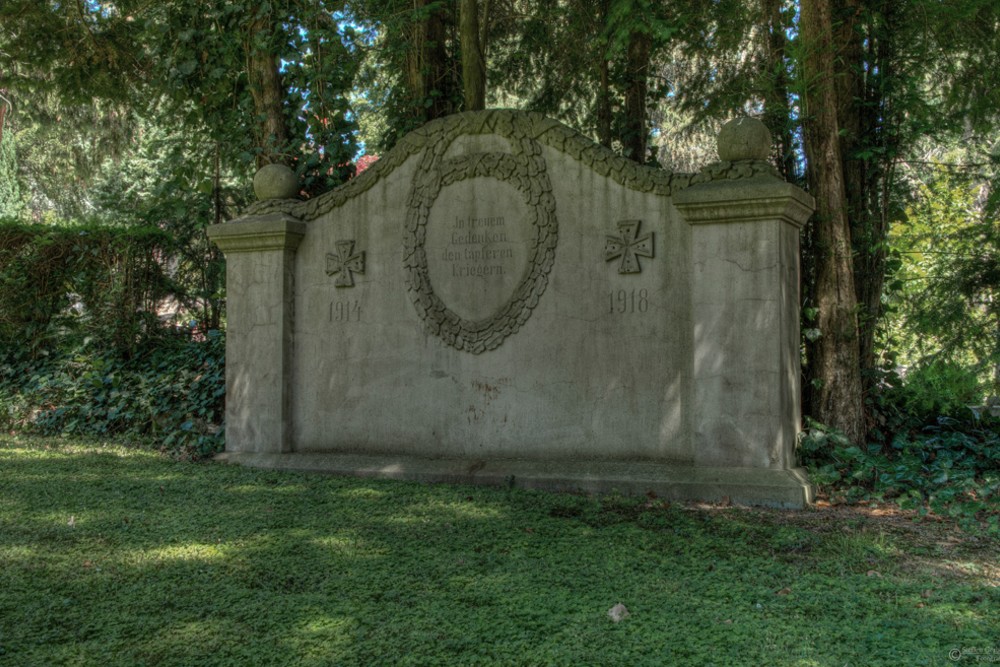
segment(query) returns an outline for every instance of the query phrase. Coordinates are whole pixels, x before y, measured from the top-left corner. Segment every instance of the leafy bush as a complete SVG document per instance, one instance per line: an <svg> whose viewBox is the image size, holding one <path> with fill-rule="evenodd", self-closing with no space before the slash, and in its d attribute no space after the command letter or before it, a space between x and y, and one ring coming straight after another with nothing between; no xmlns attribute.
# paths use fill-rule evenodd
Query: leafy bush
<svg viewBox="0 0 1000 667"><path fill-rule="evenodd" d="M943 417L936 424L916 433L899 433L886 445L873 444L863 448L850 443L844 435L811 421L799 444L802 463L809 468L813 481L829 493L834 500L856 501L867 500L895 500L902 507L957 517L968 528L983 526L992 533L1000 532L1000 420L966 421Z"/></svg>
<svg viewBox="0 0 1000 667"><path fill-rule="evenodd" d="M35 354L64 344L76 335L95 338L122 354L131 355L146 337L158 332L157 305L179 291L168 277L165 267L175 250L171 236L153 226L120 228L97 225L30 225L0 221L0 345L21 347Z"/></svg>
<svg viewBox="0 0 1000 667"><path fill-rule="evenodd" d="M223 445L224 359L224 335L212 330L204 341L185 338L164 339L128 358L88 342L70 351L48 351L36 356L23 349L9 348L0 357L0 425L5 429L51 434L96 435L123 435L149 438L163 448L185 457L198 458L221 450Z"/></svg>
<svg viewBox="0 0 1000 667"><path fill-rule="evenodd" d="M184 267L201 256L191 250L192 242L169 234L157 226L77 224L34 225L0 221L0 427L46 434L146 437L163 447L189 457L200 457L221 449L224 390L224 339L220 332L209 328L222 320L218 307L201 307L218 297L212 280L191 281ZM200 329L179 332L171 318L160 318L160 308L168 301L195 307Z"/></svg>
<svg viewBox="0 0 1000 667"><path fill-rule="evenodd" d="M942 415L954 418L966 418L969 414L969 406L981 403L984 394L975 370L950 361L934 360L909 370L905 375L902 386L898 391L898 401L903 412L912 418L925 422L934 420L938 416Z"/></svg>

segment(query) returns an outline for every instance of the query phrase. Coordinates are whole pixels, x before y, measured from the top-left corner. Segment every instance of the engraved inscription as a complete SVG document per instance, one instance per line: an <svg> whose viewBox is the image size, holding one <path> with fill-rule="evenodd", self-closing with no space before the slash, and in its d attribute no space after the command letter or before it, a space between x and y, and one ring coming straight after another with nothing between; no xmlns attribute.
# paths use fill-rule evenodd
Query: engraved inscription
<svg viewBox="0 0 1000 667"><path fill-rule="evenodd" d="M623 314L644 313L648 311L649 305L648 290L644 288L637 290L633 289L629 291L623 290L613 290L609 292L609 314Z"/></svg>
<svg viewBox="0 0 1000 667"><path fill-rule="evenodd" d="M641 221L637 220L618 221L619 237L607 236L605 248L605 261L621 258L618 273L624 274L641 273L641 268L638 257L653 258L653 244L651 231L639 238L638 232Z"/></svg>
<svg viewBox="0 0 1000 667"><path fill-rule="evenodd" d="M505 183L492 178L472 177L444 187L435 206L429 212L425 239L428 279L436 294L453 313L471 323L489 318L509 301L524 273L531 229L528 223L529 211L516 189Z"/></svg>
<svg viewBox="0 0 1000 667"><path fill-rule="evenodd" d="M490 116L459 115L440 132L423 137L421 158L411 186L403 243L407 285L413 305L429 332L454 348L476 354L494 349L523 326L545 290L555 256L558 233L554 199L546 164L529 115L495 116L504 123L485 124ZM511 152L473 146L473 152L448 149L458 137L483 134L501 136Z"/></svg>
<svg viewBox="0 0 1000 667"><path fill-rule="evenodd" d="M505 230L505 220L503 216L482 218L471 217L465 218L456 217L452 229L450 244L445 249L441 259L451 262L451 276L456 277L472 277L503 276L508 268L500 260L514 259L514 252Z"/></svg>
<svg viewBox="0 0 1000 667"><path fill-rule="evenodd" d="M359 300L342 300L330 302L329 307L329 322L338 322L342 323L359 322L361 319L361 306Z"/></svg>
<svg viewBox="0 0 1000 667"><path fill-rule="evenodd" d="M328 275L338 275L335 283L335 287L354 287L354 273L364 274L365 258L365 251L354 252L355 240L344 240L335 242L337 254L327 254L326 259L327 264L326 271Z"/></svg>

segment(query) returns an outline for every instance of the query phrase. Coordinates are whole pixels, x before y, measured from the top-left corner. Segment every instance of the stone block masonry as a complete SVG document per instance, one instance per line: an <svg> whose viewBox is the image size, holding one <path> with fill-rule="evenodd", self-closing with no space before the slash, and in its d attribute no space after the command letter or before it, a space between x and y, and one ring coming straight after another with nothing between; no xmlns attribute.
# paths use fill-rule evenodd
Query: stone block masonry
<svg viewBox="0 0 1000 667"><path fill-rule="evenodd" d="M798 311L798 232L813 208L809 196L778 178L766 161L768 138L756 121L743 120L724 130L719 151L729 159L690 175L643 167L619 157L553 120L515 111L484 111L446 117L416 130L356 180L312 200L264 198L237 220L210 228L210 236L226 254L230 322L227 343L227 450L220 459L253 465L396 478L657 494L662 497L798 507L810 502L812 489L793 457L799 422Z"/></svg>

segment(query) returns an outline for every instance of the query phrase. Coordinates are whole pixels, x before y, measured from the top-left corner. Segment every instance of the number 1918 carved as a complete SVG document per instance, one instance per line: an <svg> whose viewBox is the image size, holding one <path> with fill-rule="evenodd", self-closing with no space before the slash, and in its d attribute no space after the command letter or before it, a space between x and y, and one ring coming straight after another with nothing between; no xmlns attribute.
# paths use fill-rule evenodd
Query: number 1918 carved
<svg viewBox="0 0 1000 667"><path fill-rule="evenodd" d="M649 305L648 290L644 288L628 290L621 289L609 291L609 314L621 314L644 313L648 311Z"/></svg>

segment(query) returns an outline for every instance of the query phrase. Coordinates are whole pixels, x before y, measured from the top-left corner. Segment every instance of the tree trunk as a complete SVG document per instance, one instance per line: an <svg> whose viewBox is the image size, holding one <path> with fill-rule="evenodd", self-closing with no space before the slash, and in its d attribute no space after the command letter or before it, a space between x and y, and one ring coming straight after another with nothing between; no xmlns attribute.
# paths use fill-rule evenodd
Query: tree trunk
<svg viewBox="0 0 1000 667"><path fill-rule="evenodd" d="M995 301L990 304L988 312L993 316L995 322L994 329L994 344L993 348L994 354L1000 351L1000 310ZM990 398L997 396L1000 391L1000 361L994 364L993 373L993 385L990 391Z"/></svg>
<svg viewBox="0 0 1000 667"><path fill-rule="evenodd" d="M222 204L221 169L221 146L219 141L215 141L215 146L213 160L213 198L214 224L217 225L224 222L224 214Z"/></svg>
<svg viewBox="0 0 1000 667"><path fill-rule="evenodd" d="M2 140L4 132L7 126L7 112L13 110L13 104L7 95L12 95L7 88L0 88L0 140ZM4 71L0 69L0 81L4 81Z"/></svg>
<svg viewBox="0 0 1000 667"><path fill-rule="evenodd" d="M859 361L857 303L854 281L851 241L837 113L836 71L833 51L831 6L829 0L801 0L801 31L804 53L804 80L810 82L804 93L805 110L804 134L810 184L817 206L815 226L816 300L820 337L816 342L813 358L808 359L814 394L811 404L814 417L824 424L841 430L852 442L861 443L865 436L862 387Z"/></svg>
<svg viewBox="0 0 1000 667"><path fill-rule="evenodd" d="M650 35L639 32L632 32L629 36L626 55L625 123L622 140L625 156L643 164L646 159L647 131L646 125L647 109L648 74L652 43Z"/></svg>
<svg viewBox="0 0 1000 667"><path fill-rule="evenodd" d="M478 0L460 0L460 40L462 59L462 68L464 99L464 107L466 111L485 110L486 71L484 58L480 40L480 27L478 7Z"/></svg>
<svg viewBox="0 0 1000 667"><path fill-rule="evenodd" d="M258 168L271 163L288 163L287 149L289 140L284 110L285 93L276 56L267 49L256 45L261 42L268 42L273 29L269 15L263 15L252 21L249 38L246 43L248 78L258 123L255 131L258 146L261 150L256 159Z"/></svg>
<svg viewBox="0 0 1000 667"><path fill-rule="evenodd" d="M413 106L413 116L424 123L453 112L451 102L446 44L447 30L446 18L443 9L433 7L435 0L414 0L414 7L418 17L412 27L410 48L407 59L407 83Z"/></svg>
<svg viewBox="0 0 1000 667"><path fill-rule="evenodd" d="M598 70L598 89L596 95L596 128L598 140L601 145L610 149L613 141L612 128L612 97L610 83L610 63L607 59L611 40L598 34L593 37L597 45L596 52L596 58ZM607 26L610 8L609 0L599 0L597 6L599 13L597 21L597 26Z"/></svg>
<svg viewBox="0 0 1000 667"><path fill-rule="evenodd" d="M862 9L860 0L832 0L834 47L839 57L836 91L841 153L844 163L844 182L854 258L854 281L858 301L859 357L863 386L866 393L872 389L870 385L874 378L874 334L881 308L881 296L885 258L881 253L884 239L876 222L876 210L870 207L873 193L879 185L873 181L873 159L862 155L863 150L870 147L874 138L865 68L873 64L867 57L865 46L867 33L861 19Z"/></svg>
<svg viewBox="0 0 1000 667"><path fill-rule="evenodd" d="M424 119L425 109L424 99L427 94L424 72L426 55L424 45L426 41L426 22L418 16L410 27L409 44L406 59L406 72L405 81L413 116L422 120ZM426 0L414 0L414 8L418 13L420 8L427 4Z"/></svg>
<svg viewBox="0 0 1000 667"><path fill-rule="evenodd" d="M865 31L854 29L848 53L859 60L855 66L855 83L849 92L855 95L852 112L856 119L857 137L847 169L847 177L856 184L858 192L852 196L851 210L858 213L852 220L852 234L855 256L855 278L859 304L859 336L860 358L866 394L876 391L878 356L875 349L875 333L883 311L882 299L886 272L886 241L889 229L889 192L893 176L898 134L891 129L898 122L889 106L885 83L895 77L892 70L894 34L888 27L895 23L901 10L900 3L895 0L885 0L864 13L870 18ZM842 11L849 16L859 13L861 8L850 4ZM865 159L858 155L859 148L865 149Z"/></svg>
<svg viewBox="0 0 1000 667"><path fill-rule="evenodd" d="M603 146L610 149L612 145L612 107L610 83L609 62L604 54L601 54L599 65L599 86L597 94L596 109L597 134L599 143Z"/></svg>
<svg viewBox="0 0 1000 667"><path fill-rule="evenodd" d="M780 152L779 166L785 180L795 182L797 178L791 119L792 111L789 102L789 85L786 60L787 37L786 32L788 28L782 14L783 0L762 0L762 9L768 23L768 37L766 61L769 74L765 96L763 122L777 139Z"/></svg>
<svg viewBox="0 0 1000 667"><path fill-rule="evenodd" d="M844 175L854 259L854 279L859 308L859 356L865 395L876 391L878 359L875 348L875 333L883 311L882 296L884 286L888 227L888 195L893 169L893 146L887 145L895 134L886 129L895 122L888 107L884 83L891 78L893 32L885 27L893 25L900 5L893 0L884 0L874 6L864 0L833 0L835 47L842 61L837 81L838 115L841 131L841 149L845 165Z"/></svg>

